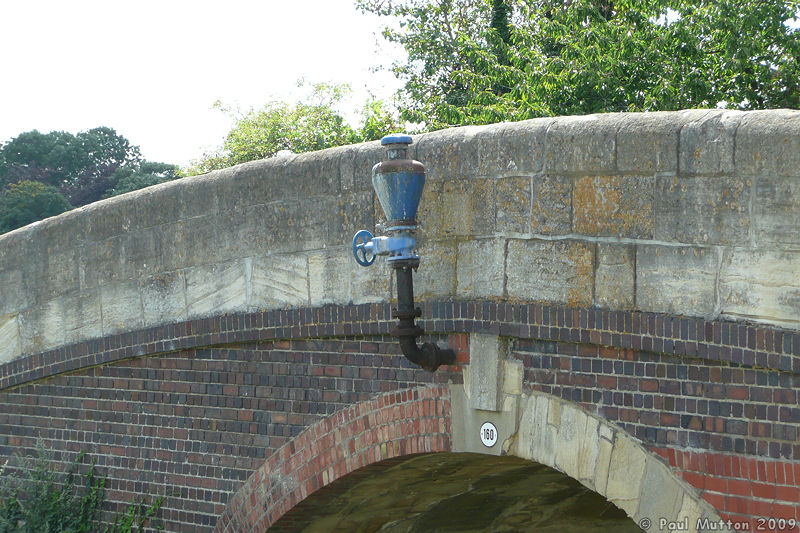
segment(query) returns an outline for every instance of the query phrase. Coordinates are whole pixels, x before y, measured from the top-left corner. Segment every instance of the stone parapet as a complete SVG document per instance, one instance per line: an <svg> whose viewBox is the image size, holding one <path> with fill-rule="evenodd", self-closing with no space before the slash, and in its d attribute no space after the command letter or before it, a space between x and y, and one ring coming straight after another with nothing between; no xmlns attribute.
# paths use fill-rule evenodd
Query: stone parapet
<svg viewBox="0 0 800 533"><path fill-rule="evenodd" d="M427 182L419 213L422 258L417 289L418 299L487 298L682 315L696 318L753 321L797 330L800 326L800 232L800 112L783 110L754 112L694 111L566 117L445 130L417 136L409 154L427 165ZM390 272L382 261L368 270L357 267L350 254L350 238L357 229L373 227L381 215L369 181L371 166L383 156L378 142L250 163L141 190L90 205L0 236L0 363L82 341L173 322L228 313L331 304L384 302L392 297Z"/></svg>

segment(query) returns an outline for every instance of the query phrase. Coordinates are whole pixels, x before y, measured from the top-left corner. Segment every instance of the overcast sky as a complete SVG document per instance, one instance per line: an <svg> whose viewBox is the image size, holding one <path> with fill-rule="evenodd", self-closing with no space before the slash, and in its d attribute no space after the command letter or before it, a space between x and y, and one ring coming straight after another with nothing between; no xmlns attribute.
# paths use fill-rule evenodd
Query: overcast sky
<svg viewBox="0 0 800 533"><path fill-rule="evenodd" d="M138 0L132 3L113 0L0 0L0 49L3 53L2 80L0 84L0 141L6 141L27 130L76 132L107 125L139 147L148 160L183 164L220 145L232 123L222 112L210 108L217 99L245 110L278 99L294 102L300 95L296 83L301 77L311 82L347 82L353 87L352 108L366 99L368 91L387 99L400 85L389 72L371 73L370 68L389 63L401 51L387 48L378 32L380 21L355 9L353 0L191 0Z"/></svg>

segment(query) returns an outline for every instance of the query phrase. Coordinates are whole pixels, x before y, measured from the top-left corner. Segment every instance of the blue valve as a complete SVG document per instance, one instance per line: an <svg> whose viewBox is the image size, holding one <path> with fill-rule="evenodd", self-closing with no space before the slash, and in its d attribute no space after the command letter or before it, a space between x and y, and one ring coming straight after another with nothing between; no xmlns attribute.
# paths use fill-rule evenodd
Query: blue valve
<svg viewBox="0 0 800 533"><path fill-rule="evenodd" d="M358 264L362 266L367 267L373 264L376 258L376 254L372 245L373 234L367 230L360 230L355 235L352 242L353 248L353 254Z"/></svg>

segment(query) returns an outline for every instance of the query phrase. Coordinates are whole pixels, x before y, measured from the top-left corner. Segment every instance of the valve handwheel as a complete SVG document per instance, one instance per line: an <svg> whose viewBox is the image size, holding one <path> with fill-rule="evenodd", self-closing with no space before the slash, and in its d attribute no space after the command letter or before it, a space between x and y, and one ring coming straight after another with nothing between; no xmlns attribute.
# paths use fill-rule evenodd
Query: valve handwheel
<svg viewBox="0 0 800 533"><path fill-rule="evenodd" d="M355 235L353 239L353 254L358 264L365 267L372 265L377 257L370 247L367 249L367 244L371 242L374 236L367 230L360 230Z"/></svg>

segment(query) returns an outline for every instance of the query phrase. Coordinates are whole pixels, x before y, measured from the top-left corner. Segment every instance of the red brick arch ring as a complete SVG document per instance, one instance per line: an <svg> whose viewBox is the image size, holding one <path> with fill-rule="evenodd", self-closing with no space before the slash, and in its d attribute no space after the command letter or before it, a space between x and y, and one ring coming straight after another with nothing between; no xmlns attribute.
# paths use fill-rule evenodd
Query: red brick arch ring
<svg viewBox="0 0 800 533"><path fill-rule="evenodd" d="M411 454L453 451L452 438L451 401L449 386L441 385L420 387L389 393L346 408L314 424L272 454L231 498L215 529L218 533L264 532L285 513L312 493L349 473L382 460ZM524 399L517 433L508 444L508 453L556 468L609 499L635 520L662 518L696 524L697 520L720 520L715 510L655 454L647 450L618 427L585 411L579 406L544 393L535 392Z"/></svg>

